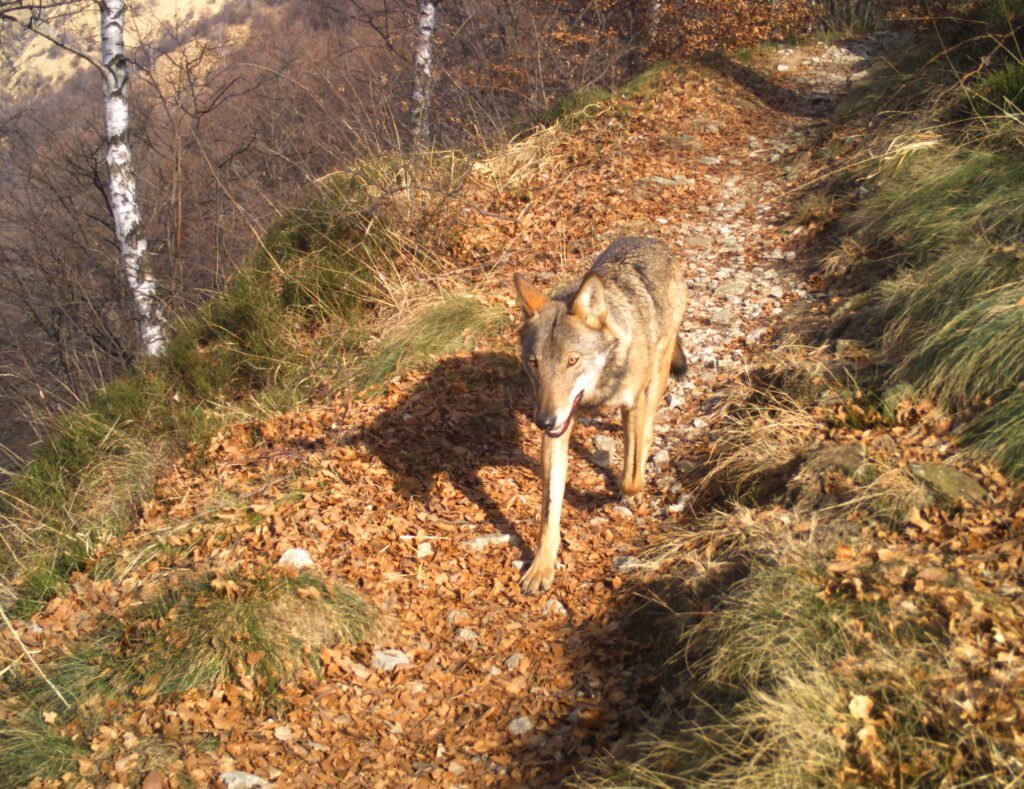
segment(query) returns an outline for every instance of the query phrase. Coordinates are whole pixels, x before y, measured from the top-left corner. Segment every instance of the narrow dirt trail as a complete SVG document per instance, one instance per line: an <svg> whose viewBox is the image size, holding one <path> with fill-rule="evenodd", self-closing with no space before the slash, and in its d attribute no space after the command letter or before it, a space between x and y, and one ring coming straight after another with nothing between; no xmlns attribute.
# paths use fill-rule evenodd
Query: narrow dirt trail
<svg viewBox="0 0 1024 789"><path fill-rule="evenodd" d="M510 280L512 270L525 270L552 283L582 271L609 238L626 233L656 234L677 247L691 282L691 305L682 336L692 365L688 380L674 383L661 413L647 496L632 512L618 503L613 475L621 442L616 418L584 419L574 436L559 575L551 593L524 598L517 587L521 567L537 537L539 436L528 420L529 397L508 342L445 359L434 370L393 380L386 395L366 401L330 404L224 432L201 476L180 473L164 482L163 500L177 503L148 509L138 539L161 530L182 544L200 541L186 562L211 568L267 565L291 547L305 548L323 573L347 580L385 613L386 621L370 644L322 651L325 677L306 672L283 692L289 712L279 719L250 719L243 689L187 694L175 704L137 712L195 744L184 763L195 780L241 769L284 786L550 785L642 724L639 702L655 691L653 674L640 657L651 645L651 633L627 631L625 614L636 605L628 577L631 562L669 518L690 518L686 472L706 448L706 415L715 390L741 369L793 300L815 299L789 263L800 230L786 226L799 162L815 145L833 96L862 65L862 53L831 44L778 53L770 73L733 65L695 69L669 78L626 113L599 113L559 140L523 187L530 199L516 224L476 218L474 256L498 262L493 276ZM229 539L202 539L212 524ZM383 650L402 663L393 670L384 664Z"/></svg>

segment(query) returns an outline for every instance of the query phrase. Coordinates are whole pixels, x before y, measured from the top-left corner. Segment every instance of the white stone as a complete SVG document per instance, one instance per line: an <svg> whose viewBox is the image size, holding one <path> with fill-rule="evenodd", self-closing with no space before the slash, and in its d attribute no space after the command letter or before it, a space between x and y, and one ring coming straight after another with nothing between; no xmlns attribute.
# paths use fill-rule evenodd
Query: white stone
<svg viewBox="0 0 1024 789"><path fill-rule="evenodd" d="M478 636L476 632L469 628L462 627L457 630L455 636L455 640L458 642L473 642L477 640Z"/></svg>
<svg viewBox="0 0 1024 789"><path fill-rule="evenodd" d="M434 552L433 545L429 542L425 541L420 543L416 547L416 558L423 559L430 557Z"/></svg>
<svg viewBox="0 0 1024 789"><path fill-rule="evenodd" d="M372 657L371 666L374 670L391 672L412 664L409 658L401 649L386 649L375 651Z"/></svg>
<svg viewBox="0 0 1024 789"><path fill-rule="evenodd" d="M515 719L508 725L507 730L514 736L521 736L531 731L534 727L532 720L526 716L522 716Z"/></svg>
<svg viewBox="0 0 1024 789"><path fill-rule="evenodd" d="M481 552L495 546L508 545L517 545L519 539L509 534L488 534L479 536L467 541L465 544L469 549L477 552Z"/></svg>
<svg viewBox="0 0 1024 789"><path fill-rule="evenodd" d="M271 785L268 781L254 774L241 771L229 771L223 773L219 776L221 783L228 789L263 789Z"/></svg>
<svg viewBox="0 0 1024 789"><path fill-rule="evenodd" d="M504 664L505 668L511 671L515 671L526 657L523 653L514 653L505 659Z"/></svg>
<svg viewBox="0 0 1024 789"><path fill-rule="evenodd" d="M556 616L563 617L568 616L568 611L562 602L553 598L546 601L544 608L546 613L550 616Z"/></svg>
<svg viewBox="0 0 1024 789"><path fill-rule="evenodd" d="M281 556L278 561L278 566L300 570L306 568L314 566L314 562L306 550L299 548L288 548Z"/></svg>

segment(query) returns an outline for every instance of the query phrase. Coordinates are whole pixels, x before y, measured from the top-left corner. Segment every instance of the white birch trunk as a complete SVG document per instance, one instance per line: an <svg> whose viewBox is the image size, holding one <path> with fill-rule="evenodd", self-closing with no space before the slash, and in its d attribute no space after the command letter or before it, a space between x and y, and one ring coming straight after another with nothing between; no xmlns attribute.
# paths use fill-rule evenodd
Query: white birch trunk
<svg viewBox="0 0 1024 789"><path fill-rule="evenodd" d="M421 149L425 146L430 136L430 111L433 69L433 42L436 25L436 0L419 0L418 9L417 44L415 54L415 79L413 97L413 136L415 147Z"/></svg>
<svg viewBox="0 0 1024 789"><path fill-rule="evenodd" d="M110 182L110 200L122 265L135 305L144 352L149 355L159 354L164 346L164 322L161 306L157 297L155 280L148 268L147 244L136 199L136 183L128 140L128 67L124 52L125 0L99 0L101 20L101 44L105 103L107 160Z"/></svg>
<svg viewBox="0 0 1024 789"><path fill-rule="evenodd" d="M660 30L663 8L663 4L662 0L648 0L647 9L646 32L647 46L650 48L655 45Z"/></svg>

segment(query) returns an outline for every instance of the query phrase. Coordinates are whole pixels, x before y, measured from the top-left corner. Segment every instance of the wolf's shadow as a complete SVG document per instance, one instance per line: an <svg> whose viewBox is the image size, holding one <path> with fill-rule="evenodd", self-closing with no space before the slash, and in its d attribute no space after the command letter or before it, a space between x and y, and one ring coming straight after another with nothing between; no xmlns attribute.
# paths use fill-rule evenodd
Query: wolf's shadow
<svg viewBox="0 0 1024 789"><path fill-rule="evenodd" d="M352 438L382 461L392 474L396 492L422 502L426 508L440 514L435 494L437 477L444 474L454 487L482 510L487 520L499 531L524 537L512 524L501 505L491 497L480 475L480 470L487 467L531 469L536 488L523 490L536 504L536 510L524 526L533 534L540 507L540 481L539 458L524 453L522 429L533 430L528 417L532 410L532 399L526 378L512 354L485 351L445 359L392 406ZM572 505L589 509L599 504L602 497L590 493L581 494L568 485L565 496ZM532 454L539 456L539 440Z"/></svg>
<svg viewBox="0 0 1024 789"><path fill-rule="evenodd" d="M396 491L405 496L417 499L430 509L437 478L442 473L468 499L481 508L488 520L500 531L513 534L514 529L499 505L487 492L479 473L483 467L536 467L536 462L522 452L519 414L530 409L528 389L515 357L504 353L486 352L446 358L396 403L362 431L356 439L381 460L392 473Z"/></svg>

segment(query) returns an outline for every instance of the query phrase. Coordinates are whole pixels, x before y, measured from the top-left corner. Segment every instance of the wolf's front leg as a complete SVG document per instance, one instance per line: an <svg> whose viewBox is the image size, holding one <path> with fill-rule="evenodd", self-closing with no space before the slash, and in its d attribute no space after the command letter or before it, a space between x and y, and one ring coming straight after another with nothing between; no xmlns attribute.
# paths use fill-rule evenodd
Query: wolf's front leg
<svg viewBox="0 0 1024 789"><path fill-rule="evenodd" d="M560 540L560 519L567 476L569 445L572 423L558 439L545 435L542 440L542 457L543 499L541 515L541 533L538 547L530 567L521 579L521 588L527 595L550 588L554 580L556 558Z"/></svg>

